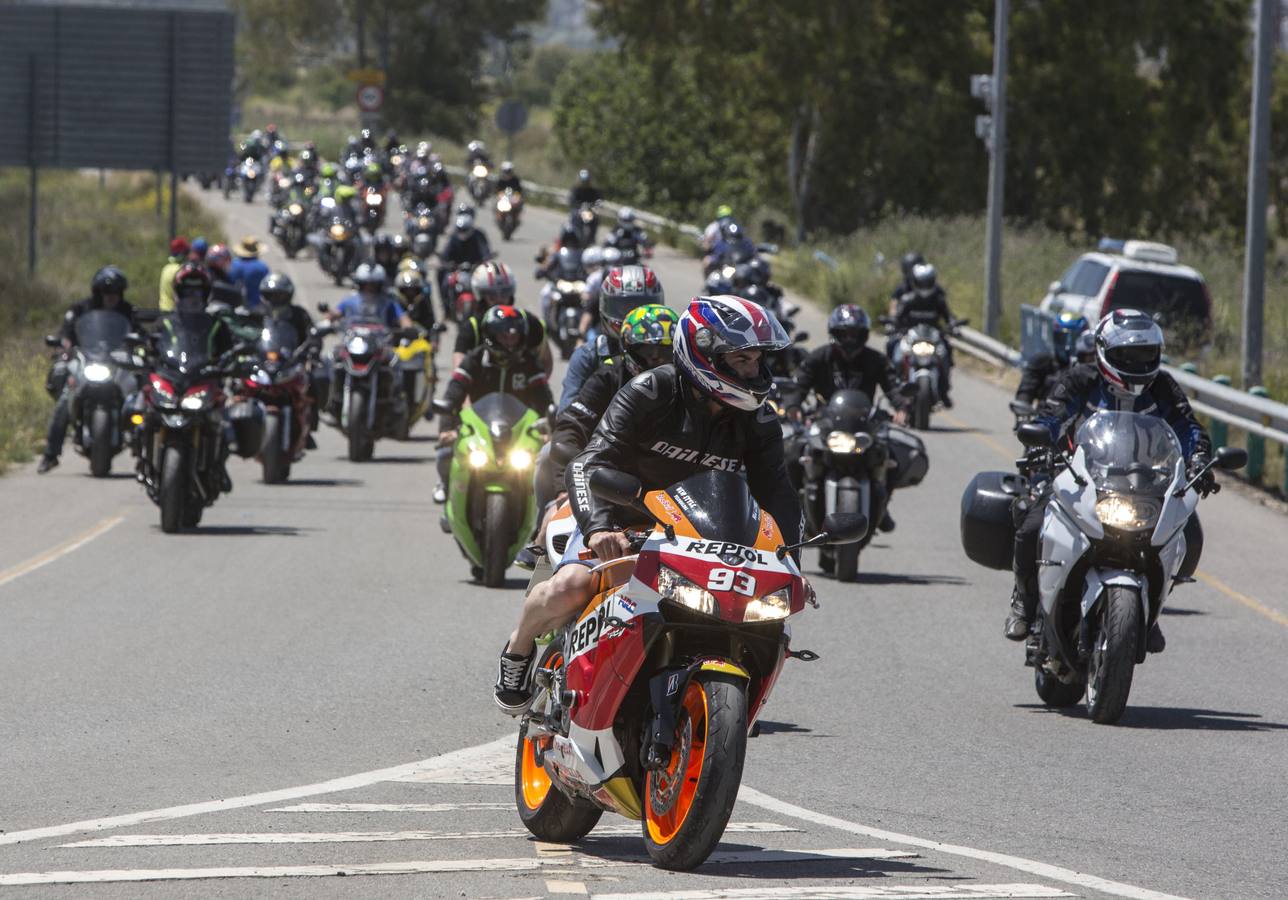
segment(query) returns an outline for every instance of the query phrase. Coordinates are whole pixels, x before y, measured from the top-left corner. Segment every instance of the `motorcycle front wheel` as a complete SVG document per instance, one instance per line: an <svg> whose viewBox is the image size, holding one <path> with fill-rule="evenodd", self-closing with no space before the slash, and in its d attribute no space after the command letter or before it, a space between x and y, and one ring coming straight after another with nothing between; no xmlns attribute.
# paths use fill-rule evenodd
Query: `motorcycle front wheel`
<svg viewBox="0 0 1288 900"><path fill-rule="evenodd" d="M1136 588L1120 585L1111 585L1106 589L1099 633L1090 659L1086 696L1087 711L1096 724L1115 724L1125 711L1133 677L1142 624L1140 596Z"/></svg>
<svg viewBox="0 0 1288 900"><path fill-rule="evenodd" d="M289 478L290 462L286 451L282 447L282 430L283 424L282 413L269 413L265 420L264 441L261 452L262 477L265 484L276 484L284 482Z"/></svg>
<svg viewBox="0 0 1288 900"><path fill-rule="evenodd" d="M647 852L655 864L664 869L691 870L705 861L718 845L730 817L740 785L747 740L747 683L741 679L715 672L699 671L690 681L683 696L671 758L664 767L647 771L644 786L642 832Z"/></svg>
<svg viewBox="0 0 1288 900"><path fill-rule="evenodd" d="M348 425L348 459L354 462L365 462L371 459L374 449L374 439L370 436L367 425L369 398L366 392L355 391L351 394Z"/></svg>
<svg viewBox="0 0 1288 900"><path fill-rule="evenodd" d="M917 430L927 430L929 426L931 409L933 405L933 388L928 378L923 378L918 381L918 390L914 400L911 426Z"/></svg>
<svg viewBox="0 0 1288 900"><path fill-rule="evenodd" d="M833 549L835 564L835 576L838 581L849 582L856 580L858 571L860 552L860 543L854 542L837 546ZM837 513L859 513L860 497L858 491L851 489L845 489L837 491L836 508Z"/></svg>
<svg viewBox="0 0 1288 900"><path fill-rule="evenodd" d="M184 512L188 499L189 445L177 441L167 445L163 452L159 493L160 521L162 532L173 535L181 530L185 519Z"/></svg>
<svg viewBox="0 0 1288 900"><path fill-rule="evenodd" d="M508 518L508 496L503 493L490 493L486 495L485 508L485 530L482 549L483 582L486 587L503 587L506 571L511 561L508 555L512 531Z"/></svg>
<svg viewBox="0 0 1288 900"><path fill-rule="evenodd" d="M105 407L97 407L92 410L90 421L90 435L91 439L90 456L91 474L97 478L104 478L110 473L113 454L112 429L112 412Z"/></svg>

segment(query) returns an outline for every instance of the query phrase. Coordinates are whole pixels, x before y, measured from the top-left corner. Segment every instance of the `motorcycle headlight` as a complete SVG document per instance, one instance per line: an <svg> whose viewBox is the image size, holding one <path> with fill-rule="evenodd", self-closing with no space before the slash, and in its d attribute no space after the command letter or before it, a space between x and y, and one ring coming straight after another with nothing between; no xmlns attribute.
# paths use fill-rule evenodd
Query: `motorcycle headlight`
<svg viewBox="0 0 1288 900"><path fill-rule="evenodd" d="M579 280L571 282L571 291L579 294L584 292L586 287L586 282L583 280Z"/></svg>
<svg viewBox="0 0 1288 900"><path fill-rule="evenodd" d="M333 224L329 229L329 233L331 237L337 240L345 240L348 236L347 230L341 225L337 224Z"/></svg>
<svg viewBox="0 0 1288 900"><path fill-rule="evenodd" d="M592 221L594 217L594 212L588 209L580 212L580 217L582 221L588 223Z"/></svg>
<svg viewBox="0 0 1288 900"><path fill-rule="evenodd" d="M298 216L304 213L302 204L296 203L292 203L288 208L289 213L293 216Z"/></svg>
<svg viewBox="0 0 1288 900"><path fill-rule="evenodd" d="M1153 500L1111 494L1103 497L1096 504L1096 515L1104 526L1126 531L1139 531L1151 525L1160 510L1158 504Z"/></svg>
<svg viewBox="0 0 1288 900"><path fill-rule="evenodd" d="M481 468L487 465L489 461L489 455L483 450L477 449L470 451L467 458L470 466L476 469Z"/></svg>
<svg viewBox="0 0 1288 900"><path fill-rule="evenodd" d="M763 597L751 600L744 609L744 622L759 622L776 620L785 618L791 613L790 588L785 587Z"/></svg>
<svg viewBox="0 0 1288 900"><path fill-rule="evenodd" d="M497 203L497 209L501 212L508 212L511 208L511 203L507 198L501 197Z"/></svg>
<svg viewBox="0 0 1288 900"><path fill-rule="evenodd" d="M431 226L431 219L427 216L421 216L418 220L418 227L422 229L429 229Z"/></svg>
<svg viewBox="0 0 1288 900"><path fill-rule="evenodd" d="M181 400L180 407L185 410L192 411L199 411L206 405L209 392L205 389L201 389L189 393Z"/></svg>
<svg viewBox="0 0 1288 900"><path fill-rule="evenodd" d="M347 348L351 355L363 355L369 352L370 348L368 341L363 337L357 336L348 341Z"/></svg>
<svg viewBox="0 0 1288 900"><path fill-rule="evenodd" d="M829 450L835 453L842 454L847 454L855 452L858 447L858 442L854 434L840 431L832 431L827 435L826 444Z"/></svg>
<svg viewBox="0 0 1288 900"><path fill-rule="evenodd" d="M473 176L477 178L485 178L488 174L488 168L480 164L475 166L472 171Z"/></svg>
<svg viewBox="0 0 1288 900"><path fill-rule="evenodd" d="M562 293L570 293L574 291L574 282L561 279L556 282L556 289Z"/></svg>
<svg viewBox="0 0 1288 900"><path fill-rule="evenodd" d="M515 448L509 455L508 460L511 467L518 470L526 470L532 465L533 459L532 455L528 450L521 448Z"/></svg>
<svg viewBox="0 0 1288 900"><path fill-rule="evenodd" d="M373 193L368 195L367 199L368 205L380 205L383 201L383 197L379 194Z"/></svg>
<svg viewBox="0 0 1288 900"><path fill-rule="evenodd" d="M664 566L659 568L658 581L658 591L661 596L702 614L713 616L718 615L718 605L714 596L711 592L701 588L670 568Z"/></svg>
<svg viewBox="0 0 1288 900"><path fill-rule="evenodd" d="M936 349L934 344L928 341L918 341L913 343L912 348L913 355L924 356L933 355Z"/></svg>
<svg viewBox="0 0 1288 900"><path fill-rule="evenodd" d="M88 363L84 368L82 374L85 380L94 383L100 383L108 381L111 377L112 373L110 367L102 363Z"/></svg>

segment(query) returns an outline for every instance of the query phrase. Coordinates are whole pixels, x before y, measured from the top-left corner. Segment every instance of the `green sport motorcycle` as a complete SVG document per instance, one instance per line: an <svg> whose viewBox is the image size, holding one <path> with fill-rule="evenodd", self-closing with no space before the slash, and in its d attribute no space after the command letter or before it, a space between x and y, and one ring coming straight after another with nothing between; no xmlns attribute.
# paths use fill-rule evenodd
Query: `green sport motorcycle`
<svg viewBox="0 0 1288 900"><path fill-rule="evenodd" d="M532 468L548 432L546 419L512 395L491 392L461 410L458 436L450 471L450 486L444 514L445 529L451 532L465 557L470 561L473 576L489 587L502 587L506 571L531 534L536 516L536 501L532 486Z"/></svg>

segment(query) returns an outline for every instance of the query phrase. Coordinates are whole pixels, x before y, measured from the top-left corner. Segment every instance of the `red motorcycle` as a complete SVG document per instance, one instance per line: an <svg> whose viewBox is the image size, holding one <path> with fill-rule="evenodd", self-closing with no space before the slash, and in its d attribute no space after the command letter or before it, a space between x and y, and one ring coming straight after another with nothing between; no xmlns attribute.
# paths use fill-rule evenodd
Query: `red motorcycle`
<svg viewBox="0 0 1288 900"><path fill-rule="evenodd" d="M445 302L449 318L456 322L465 322L476 312L476 296L472 290L471 277L473 265L466 263L448 271L443 279Z"/></svg>
<svg viewBox="0 0 1288 900"><path fill-rule="evenodd" d="M318 349L315 336L300 336L289 322L266 317L256 347L257 359L252 372L243 381L238 394L238 403L256 402L264 408L264 438L257 457L262 465L263 481L268 484L282 483L289 478L292 464L302 458L313 426L315 401L310 391L310 364Z"/></svg>
<svg viewBox="0 0 1288 900"><path fill-rule="evenodd" d="M526 828L541 840L570 843L588 834L606 810L640 821L647 853L661 868L687 870L704 862L722 837L739 789L748 735L788 657L811 662L817 654L791 649L788 619L813 601L813 591L789 552L799 547L857 541L867 528L861 514L835 514L824 521L824 533L794 546L786 546L773 518L757 506L740 475L712 469L642 499L639 481L622 473L598 469L589 480L589 490L608 502L634 509L654 529L630 534L635 554L595 566L594 596L578 619L561 630L541 652L533 677L537 689L518 736L515 775L516 806ZM550 558L560 558L568 546L571 519L566 507L547 530Z"/></svg>

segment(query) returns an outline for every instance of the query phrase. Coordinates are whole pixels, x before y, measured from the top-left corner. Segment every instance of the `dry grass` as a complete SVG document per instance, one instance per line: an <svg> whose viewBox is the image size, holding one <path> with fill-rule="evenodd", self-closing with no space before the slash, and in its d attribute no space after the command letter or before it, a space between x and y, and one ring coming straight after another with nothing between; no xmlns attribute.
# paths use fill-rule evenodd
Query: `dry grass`
<svg viewBox="0 0 1288 900"><path fill-rule="evenodd" d="M39 187L38 269L36 279L27 278L27 172L0 169L0 207L15 213L0 220L0 365L0 468L30 459L41 447L51 405L43 386L50 358L41 336L57 329L65 308L85 296L94 271L110 262L122 268L132 285L126 295L139 307L156 307L158 276L167 256L167 219L155 217L155 181L151 175L112 174L101 188L97 177L70 172L42 172ZM180 194L179 229L189 235L203 234L212 241L224 238L216 220L195 201ZM168 214L168 195L161 206Z"/></svg>

